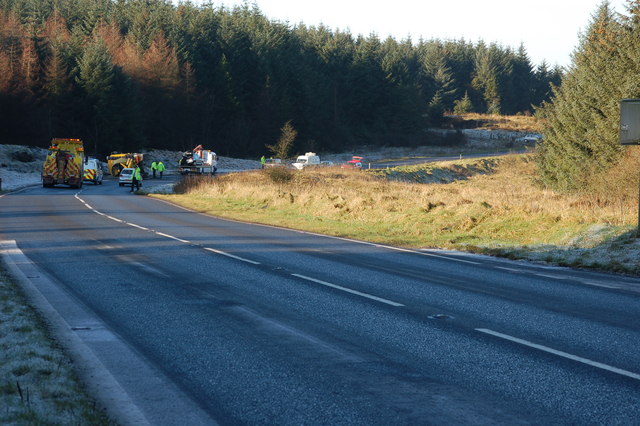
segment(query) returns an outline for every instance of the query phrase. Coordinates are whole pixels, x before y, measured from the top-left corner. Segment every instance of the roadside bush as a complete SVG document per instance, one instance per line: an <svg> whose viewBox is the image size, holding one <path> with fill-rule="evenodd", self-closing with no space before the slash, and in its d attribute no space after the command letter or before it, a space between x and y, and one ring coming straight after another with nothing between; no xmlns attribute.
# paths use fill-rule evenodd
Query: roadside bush
<svg viewBox="0 0 640 426"><path fill-rule="evenodd" d="M272 167L264 169L264 173L270 178L273 183L282 184L290 182L293 178L295 172L291 170L284 167Z"/></svg>
<svg viewBox="0 0 640 426"><path fill-rule="evenodd" d="M22 163L27 163L35 161L35 157L34 156L31 152L27 151L15 151L10 154L10 156L13 161L24 162Z"/></svg>
<svg viewBox="0 0 640 426"><path fill-rule="evenodd" d="M174 192L180 194L185 194L194 191L207 184L211 182L212 177L208 176L189 175L182 178L174 187Z"/></svg>

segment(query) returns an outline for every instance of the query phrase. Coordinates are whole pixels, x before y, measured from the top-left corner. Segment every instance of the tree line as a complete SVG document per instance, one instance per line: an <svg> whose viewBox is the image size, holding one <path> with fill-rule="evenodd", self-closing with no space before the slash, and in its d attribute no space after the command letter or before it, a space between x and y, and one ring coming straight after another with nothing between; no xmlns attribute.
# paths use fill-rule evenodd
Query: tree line
<svg viewBox="0 0 640 426"><path fill-rule="evenodd" d="M554 188L567 191L591 190L597 179L607 179L606 173L613 173L615 168L621 168L616 182L607 183L608 188L636 188L629 180L637 177L637 166L633 148L625 148L619 144L620 100L627 98L640 98L640 0L627 0L626 5L627 14L617 14L608 1L603 1L595 12L572 57L572 62L563 79L560 87L554 88L551 100L544 103L538 112L543 124L544 141L537 151L537 162L542 182Z"/></svg>
<svg viewBox="0 0 640 426"><path fill-rule="evenodd" d="M257 6L248 4L230 9L211 4L200 6L187 2L176 5L166 0L0 0L0 142L44 146L53 137L80 137L101 156L112 151L128 152L148 148L184 150L200 144L225 156L256 156L265 152L265 145L275 142L284 123L290 123L298 133L295 150L339 151L362 144L412 146L431 143L423 130L440 124L445 112L531 113L534 107L551 97L550 83L559 84L563 72L544 63L534 67L523 45L516 49L482 41L381 39L375 33L366 36L321 26L294 25L266 18Z"/></svg>

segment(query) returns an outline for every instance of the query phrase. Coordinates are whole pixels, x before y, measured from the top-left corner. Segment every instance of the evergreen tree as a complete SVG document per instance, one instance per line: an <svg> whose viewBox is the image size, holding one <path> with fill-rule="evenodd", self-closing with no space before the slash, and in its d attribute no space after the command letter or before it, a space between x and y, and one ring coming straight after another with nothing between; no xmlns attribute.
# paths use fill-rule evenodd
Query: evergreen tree
<svg viewBox="0 0 640 426"><path fill-rule="evenodd" d="M90 139L97 143L102 144L113 136L112 132L117 130L120 122L115 102L116 97L115 86L115 69L108 51L102 40L97 40L88 45L78 63L76 82L80 88L83 96L82 102L86 125L83 131L85 139Z"/></svg>
<svg viewBox="0 0 640 426"><path fill-rule="evenodd" d="M618 139L619 101L623 95L624 75L620 71L619 37L620 27L608 3L604 2L594 16L573 57L572 65L562 83L561 87L554 90L554 99L549 103L545 103L540 112L544 125L543 131L545 139L538 152L538 164L542 180L547 184L563 190L574 190L585 186L586 180L591 176L604 170L619 157L621 150Z"/></svg>
<svg viewBox="0 0 640 426"><path fill-rule="evenodd" d="M512 59L513 69L513 73L511 91L507 101L510 107L508 111L512 113L519 112L533 112L532 108L533 100L533 89L534 75L532 66L524 45L521 44L517 52L517 56Z"/></svg>
<svg viewBox="0 0 640 426"><path fill-rule="evenodd" d="M482 45L477 48L474 76L472 82L472 86L481 96L481 109L490 114L500 114L501 102L498 84L497 67L493 60L490 50Z"/></svg>
<svg viewBox="0 0 640 426"><path fill-rule="evenodd" d="M465 90L465 94L463 98L455 101L454 112L454 113L458 114L462 114L469 113L474 111L472 102L468 94Z"/></svg>

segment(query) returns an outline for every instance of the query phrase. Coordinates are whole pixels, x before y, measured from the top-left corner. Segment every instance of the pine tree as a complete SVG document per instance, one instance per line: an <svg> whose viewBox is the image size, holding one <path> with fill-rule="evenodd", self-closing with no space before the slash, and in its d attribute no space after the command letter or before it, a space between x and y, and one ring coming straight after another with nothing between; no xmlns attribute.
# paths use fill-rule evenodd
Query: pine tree
<svg viewBox="0 0 640 426"><path fill-rule="evenodd" d="M108 140L110 131L116 129L120 120L117 119L118 113L115 104L115 69L107 49L102 41L98 40L88 45L78 63L76 82L82 90L83 96L84 113L89 126L85 127L84 132L97 142L104 142Z"/></svg>
<svg viewBox="0 0 640 426"><path fill-rule="evenodd" d="M455 101L454 112L454 113L458 114L462 114L469 113L474 111L473 105L470 98L468 94L465 90L465 94L463 98Z"/></svg>
<svg viewBox="0 0 640 426"><path fill-rule="evenodd" d="M481 44L477 49L474 76L472 80L472 85L475 90L481 94L482 104L482 109L490 114L500 114L501 102L498 84L498 69L492 57L491 51Z"/></svg>
<svg viewBox="0 0 640 426"><path fill-rule="evenodd" d="M620 71L619 39L620 26L606 1L600 6L574 55L572 64L560 87L554 90L554 99L549 103L544 104L539 113L543 120L544 141L538 151L537 161L543 182L556 188L564 190L574 190L584 187L590 176L602 172L620 156L621 148L618 143L619 100L623 94L624 77Z"/></svg>
<svg viewBox="0 0 640 426"><path fill-rule="evenodd" d="M534 77L533 68L525 48L521 43L516 55L513 59L513 72L511 88L508 101L510 105L509 112L513 113L522 112L532 112L533 96L533 85Z"/></svg>

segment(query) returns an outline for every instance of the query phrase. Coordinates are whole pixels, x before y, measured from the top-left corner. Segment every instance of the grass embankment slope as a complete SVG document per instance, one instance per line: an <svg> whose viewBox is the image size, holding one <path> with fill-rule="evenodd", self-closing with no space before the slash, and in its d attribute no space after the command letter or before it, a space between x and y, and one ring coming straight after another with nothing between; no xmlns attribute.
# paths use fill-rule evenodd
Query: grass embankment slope
<svg viewBox="0 0 640 426"><path fill-rule="evenodd" d="M635 274L640 273L640 245L635 241L636 201L625 195L564 195L535 185L535 166L531 155L513 155L506 157L466 160L374 171L352 171L335 168L307 170L297 172L275 169L223 176L216 179L189 179L178 185L178 194L155 196L213 215L245 221L268 224L405 247L453 249L553 262L563 265L591 267Z"/></svg>

